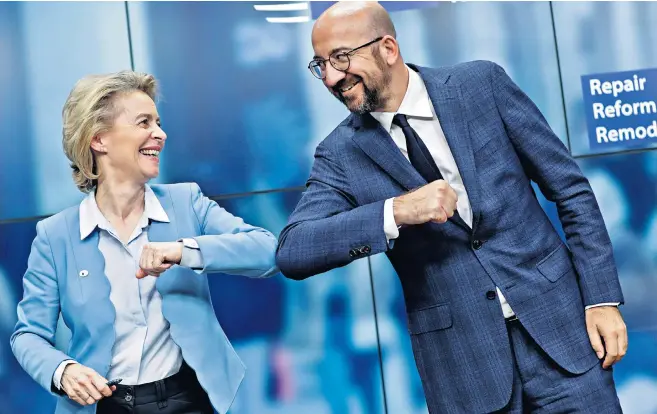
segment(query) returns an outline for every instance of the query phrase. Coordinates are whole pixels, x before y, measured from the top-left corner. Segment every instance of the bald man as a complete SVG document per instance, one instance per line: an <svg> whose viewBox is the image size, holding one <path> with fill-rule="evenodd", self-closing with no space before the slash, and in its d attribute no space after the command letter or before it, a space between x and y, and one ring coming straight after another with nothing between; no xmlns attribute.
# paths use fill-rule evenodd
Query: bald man
<svg viewBox="0 0 657 414"><path fill-rule="evenodd" d="M403 62L393 25L386 11L377 3L348 3L333 5L316 22L311 35L315 55L308 68L352 112L317 148L308 187L281 235L276 260L285 277L300 280L369 256L385 252L395 269L403 287L412 346L431 414L508 412L513 413L620 413L611 367L627 352L627 330L617 306L624 301L608 234L590 184L534 104L494 62L476 61L435 70ZM531 182L535 182L547 199L555 201L568 244L563 243L536 199Z"/></svg>

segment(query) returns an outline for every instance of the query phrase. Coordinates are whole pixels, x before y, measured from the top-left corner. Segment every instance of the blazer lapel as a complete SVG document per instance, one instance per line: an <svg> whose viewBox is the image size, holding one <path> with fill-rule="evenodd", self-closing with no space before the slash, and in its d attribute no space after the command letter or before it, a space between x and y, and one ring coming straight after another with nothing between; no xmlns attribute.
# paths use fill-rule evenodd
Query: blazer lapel
<svg viewBox="0 0 657 414"><path fill-rule="evenodd" d="M425 180L420 175L403 155L390 136L380 124L370 114L364 115L354 115L354 126L356 129L353 139L356 144L378 165L407 190L412 190L426 184Z"/></svg>
<svg viewBox="0 0 657 414"><path fill-rule="evenodd" d="M167 193L163 196L157 196L159 202L169 218L170 222L162 222L151 220L148 230L148 236L149 242L170 242L178 239L178 231L175 216L175 212L170 198Z"/></svg>
<svg viewBox="0 0 657 414"><path fill-rule="evenodd" d="M475 230L480 217L478 184L474 159L467 122L464 117L465 111L463 104L461 91L458 86L447 85L442 82L438 82L421 69L420 72L443 131L465 186L471 206L473 217L472 231Z"/></svg>
<svg viewBox="0 0 657 414"><path fill-rule="evenodd" d="M68 217L69 240L71 240L73 260L68 262L75 265L75 269L68 269L69 277L74 279L79 286L84 305L90 307L86 310L91 314L89 322L86 326L90 329L90 333L93 337L99 354L103 356L99 360L109 365L111 358L111 352L115 339L114 323L116 316L116 311L110 299L111 285L105 274L105 260L98 247L99 239L99 231L95 230L84 239L80 240L80 222L79 209L75 209L75 214ZM100 372L103 376L107 373Z"/></svg>
<svg viewBox="0 0 657 414"><path fill-rule="evenodd" d="M179 239L178 230L176 223L175 211L168 193L161 196L156 197L169 218L170 223L151 220L148 230L148 242L171 242ZM155 285L162 296L162 300L166 301L166 293L176 289L178 284L175 282L181 277L180 273L187 270L179 266L175 266L160 275L155 283Z"/></svg>
<svg viewBox="0 0 657 414"><path fill-rule="evenodd" d="M170 320L171 315L166 311L170 309L163 304L169 300L168 294L175 292L182 293L182 291L188 291L192 292L196 286L192 277L186 273L194 273L190 270L179 266L173 266L158 277L156 283L156 288L162 297L163 305L163 312L166 319ZM151 220L148 230L148 236L149 242L170 242L175 241L181 238L176 224L178 221L175 216L175 212L168 192L161 196L158 194L158 200L169 218L170 222L163 222Z"/></svg>

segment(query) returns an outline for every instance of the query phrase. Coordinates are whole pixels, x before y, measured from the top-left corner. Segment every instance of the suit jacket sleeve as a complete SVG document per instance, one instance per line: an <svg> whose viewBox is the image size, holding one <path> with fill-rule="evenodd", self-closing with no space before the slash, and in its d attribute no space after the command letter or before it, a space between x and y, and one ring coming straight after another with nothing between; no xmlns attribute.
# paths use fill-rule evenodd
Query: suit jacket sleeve
<svg viewBox="0 0 657 414"><path fill-rule="evenodd" d="M37 225L37 234L32 246L28 261L28 267L23 279L24 292L23 299L19 302L17 310L18 321L10 340L12 350L19 363L26 372L44 388L52 393L61 394L53 385L53 376L60 363L71 358L54 347L55 341L55 335L60 309L59 292L54 262L45 227L41 221Z"/></svg>
<svg viewBox="0 0 657 414"><path fill-rule="evenodd" d="M286 226L281 233L276 257L279 268L286 277L299 280L348 264L356 259L386 251L388 246L384 230L384 200L365 205L358 206L354 198L350 193L348 179L336 156L325 145L321 144L317 147L313 166L306 190Z"/></svg>
<svg viewBox="0 0 657 414"><path fill-rule="evenodd" d="M221 207L214 201L204 196L197 184L191 184L191 201L200 226L202 235L194 238L198 244L201 253L203 265L202 273L212 273L217 272L258 278L270 276L278 272L275 262L275 253L277 241L276 237L267 230L246 224L242 219L231 214Z"/></svg>
<svg viewBox="0 0 657 414"><path fill-rule="evenodd" d="M506 128L508 135L529 178L538 184L541 191L548 200L555 202L568 245L572 253L574 265L579 275L579 282L585 306L601 303L616 302L623 303L623 297L616 269L611 242L595 197L588 181L564 145L553 132L537 107L514 83L500 66L492 63L490 78L497 107Z"/></svg>

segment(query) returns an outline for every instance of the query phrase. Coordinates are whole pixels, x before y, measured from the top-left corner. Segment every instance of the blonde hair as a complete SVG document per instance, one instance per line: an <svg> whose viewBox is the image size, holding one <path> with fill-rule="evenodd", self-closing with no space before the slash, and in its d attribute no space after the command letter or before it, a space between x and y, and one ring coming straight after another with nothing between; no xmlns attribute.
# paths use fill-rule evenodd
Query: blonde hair
<svg viewBox="0 0 657 414"><path fill-rule="evenodd" d="M136 91L142 91L154 100L157 93L157 82L153 75L131 71L121 71L115 73L87 76L79 80L71 91L62 110L63 128L63 148L66 155L71 162L73 180L80 191L87 193L96 186L98 175L97 167L91 145L92 139L99 134L110 129L118 115L118 111L115 105L115 97Z"/></svg>

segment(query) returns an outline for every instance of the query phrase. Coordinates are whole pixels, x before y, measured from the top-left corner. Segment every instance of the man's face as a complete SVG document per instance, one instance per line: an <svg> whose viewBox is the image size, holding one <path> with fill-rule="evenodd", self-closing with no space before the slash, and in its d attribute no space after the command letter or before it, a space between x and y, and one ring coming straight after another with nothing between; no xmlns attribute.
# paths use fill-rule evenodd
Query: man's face
<svg viewBox="0 0 657 414"><path fill-rule="evenodd" d="M328 90L352 112L362 114L379 110L383 108L388 95L387 90L390 80L390 69L379 52L379 41L352 52L352 50L375 39L366 38L367 34L359 33L356 28L363 25L352 25L345 21L332 24L328 23L317 26L313 32L312 40L316 59L320 61L331 57L333 64L327 60L322 66L323 72L323 81Z"/></svg>

